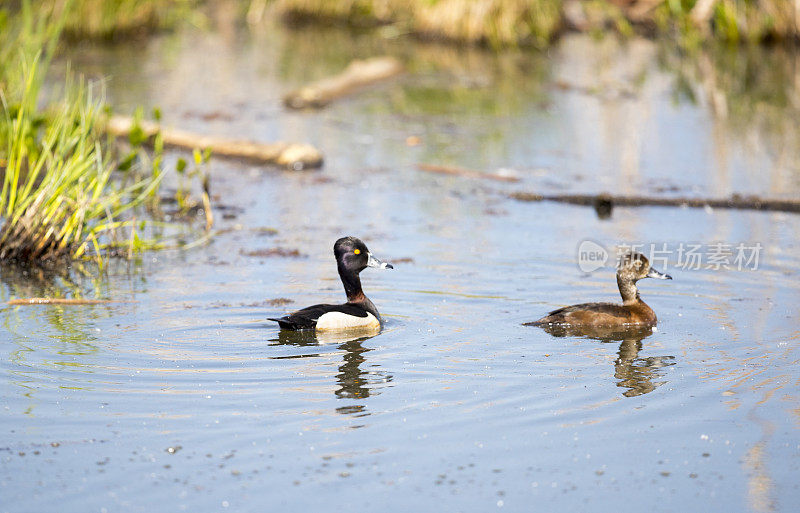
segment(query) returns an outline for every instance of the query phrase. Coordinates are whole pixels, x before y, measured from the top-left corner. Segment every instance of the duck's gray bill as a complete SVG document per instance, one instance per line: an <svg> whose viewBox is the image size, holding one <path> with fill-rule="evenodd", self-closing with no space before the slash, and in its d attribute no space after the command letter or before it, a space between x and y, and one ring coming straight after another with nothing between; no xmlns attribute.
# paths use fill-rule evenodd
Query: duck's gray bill
<svg viewBox="0 0 800 513"><path fill-rule="evenodd" d="M668 280L672 280L671 276L660 272L653 268L650 268L648 272L647 277L652 278Z"/></svg>
<svg viewBox="0 0 800 513"><path fill-rule="evenodd" d="M393 269L393 267L390 263L382 262L374 257L370 253L367 264L368 267L383 269Z"/></svg>

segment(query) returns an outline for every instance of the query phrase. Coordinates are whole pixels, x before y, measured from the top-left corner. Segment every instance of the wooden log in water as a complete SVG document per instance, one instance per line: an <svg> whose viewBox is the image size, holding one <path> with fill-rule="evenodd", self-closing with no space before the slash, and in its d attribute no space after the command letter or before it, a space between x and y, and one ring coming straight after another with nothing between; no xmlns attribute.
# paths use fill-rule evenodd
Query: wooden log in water
<svg viewBox="0 0 800 513"><path fill-rule="evenodd" d="M176 129L165 128L156 123L143 120L136 123L132 117L114 115L107 120L105 129L108 133L120 137L128 136L137 125L149 140L160 131L165 146L192 149L210 150L213 156L236 158L266 164L278 165L297 170L320 167L324 161L320 151L308 144L278 142L272 143L260 143L251 141L204 135Z"/></svg>
<svg viewBox="0 0 800 513"><path fill-rule="evenodd" d="M619 196L605 193L593 195L587 194L567 194L549 195L521 192L511 193L511 198L522 201L552 201L580 205L591 206L597 209L610 211L615 206L625 207L638 206L658 206L752 210L777 211L800 213L800 201L763 198L756 196L744 196L735 194L728 198L655 197L643 196Z"/></svg>
<svg viewBox="0 0 800 513"><path fill-rule="evenodd" d="M63 298L32 297L34 298L20 298L7 301L7 305L48 305L52 304L65 305L90 305L99 304L118 303L131 302L129 301L103 300L95 299Z"/></svg>
<svg viewBox="0 0 800 513"><path fill-rule="evenodd" d="M457 167L428 164L421 163L416 166L419 170L430 173L457 176L470 178L487 179L506 182L518 182L519 178L515 176L490 173Z"/></svg>
<svg viewBox="0 0 800 513"><path fill-rule="evenodd" d="M284 105L291 109L320 108L336 99L350 94L368 85L399 75L404 70L402 65L396 58L386 56L352 61L343 72L336 76L328 77L289 93L284 98Z"/></svg>

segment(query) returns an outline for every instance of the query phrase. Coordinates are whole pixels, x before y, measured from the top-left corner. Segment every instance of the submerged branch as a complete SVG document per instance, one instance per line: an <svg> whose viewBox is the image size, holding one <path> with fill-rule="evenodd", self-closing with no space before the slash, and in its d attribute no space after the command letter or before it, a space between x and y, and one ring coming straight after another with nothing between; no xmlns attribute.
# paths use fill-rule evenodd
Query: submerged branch
<svg viewBox="0 0 800 513"><path fill-rule="evenodd" d="M266 164L273 164L297 170L322 167L323 159L321 152L309 144L277 142L273 143L261 143L245 140L239 140L215 136L210 136L174 129L163 128L159 124L147 121L137 121L130 117L120 116L111 116L106 123L105 130L114 136L123 137L130 135L131 131L137 128L150 140L156 133L160 133L166 146L190 149L209 149L213 155L248 160Z"/></svg>
<svg viewBox="0 0 800 513"><path fill-rule="evenodd" d="M49 304L68 305L88 305L97 304L120 303L128 303L133 301L104 300L92 299L66 298L58 298L35 297L31 298L23 298L8 300L7 305L45 305Z"/></svg>
<svg viewBox="0 0 800 513"><path fill-rule="evenodd" d="M697 198L677 197L671 198L640 196L620 196L608 194L570 194L544 195L522 192L517 192L510 195L514 199L521 201L552 201L578 205L592 206L601 214L610 214L611 209L616 206L626 207L637 206L660 206L702 208L714 208L748 210L776 211L800 213L800 201L794 200L769 199L756 196L743 196L735 194L728 198Z"/></svg>
<svg viewBox="0 0 800 513"><path fill-rule="evenodd" d="M392 57L376 57L369 59L352 61L343 72L335 76L325 78L288 94L284 98L285 106L292 109L319 108L324 106L334 100L352 93L365 86L399 75L403 70L402 64L396 59Z"/></svg>
<svg viewBox="0 0 800 513"><path fill-rule="evenodd" d="M450 166L445 166L421 163L416 166L419 170L431 173L465 177L470 178L488 179L506 182L518 182L519 178L514 176L489 173L468 169Z"/></svg>

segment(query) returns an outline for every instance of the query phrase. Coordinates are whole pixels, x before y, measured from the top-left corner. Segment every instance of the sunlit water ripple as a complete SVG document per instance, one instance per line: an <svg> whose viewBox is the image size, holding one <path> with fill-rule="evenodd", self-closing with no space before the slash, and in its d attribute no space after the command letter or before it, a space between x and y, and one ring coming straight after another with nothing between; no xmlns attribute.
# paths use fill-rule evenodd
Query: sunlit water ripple
<svg viewBox="0 0 800 513"><path fill-rule="evenodd" d="M435 106L405 105L413 112L399 117L381 108L384 92L375 90L318 114L247 113L225 130L262 136L312 137L328 151L326 168L315 175L270 171L213 161L214 194L245 209L234 219L218 221L228 231L203 248L145 255L139 264L113 263L101 280L54 285L8 272L3 277L0 299L75 291L127 301L105 305L4 307L0 378L3 404L0 485L4 511L65 511L281 510L352 509L482 511L499 508L525 512L540 503L543 510L692 511L702 502L718 510L789 511L800 502L800 382L798 378L800 219L787 214L662 208L615 209L611 220L599 220L592 209L549 203L522 203L506 198L518 186L420 174L413 162L456 155L480 168L508 154L532 169L546 162L583 172L593 148L564 148L563 160L540 146L558 142L569 123L579 124L581 101L594 105L595 99L555 92L551 110L568 114L565 126L541 112L542 91L501 92L525 108L483 112L484 101L447 113L462 123L440 134L441 117L419 114ZM659 330L646 337L611 341L555 336L522 324L568 303L618 299L612 268L584 275L575 264L578 244L587 238L610 248L618 243L762 242L764 249L758 270L680 269L673 254L666 269L675 280L640 282L641 295L659 314ZM378 336L347 341L281 334L267 318L313 303L343 300L330 247L344 233L361 236L376 256L396 264L393 271L364 271L363 286L385 317L386 327ZM226 109L225 94L242 101L241 83L213 76L207 92L179 95L187 78L170 74L156 51L140 58L161 71L150 80L174 80L174 87L111 85L110 96L118 104L161 104L167 112L200 108L211 94ZM301 80L269 68L256 78L245 64L238 72L262 86L263 104L277 100L276 85ZM662 101L654 109L684 130L706 130L693 124L703 110ZM494 133L501 143L471 146L498 119L524 134ZM411 154L404 137L421 131L434 141L430 155ZM270 247L298 248L303 256L294 258L248 256L248 252ZM637 182L665 178L655 149ZM605 155L600 178L588 176L589 186L628 179L609 173L615 158ZM551 171L524 177L521 188L564 179ZM102 51L94 67L130 77ZM395 102L409 101L414 82L389 89ZM179 38L172 43L193 56L192 45ZM695 185L718 193L698 174Z"/></svg>

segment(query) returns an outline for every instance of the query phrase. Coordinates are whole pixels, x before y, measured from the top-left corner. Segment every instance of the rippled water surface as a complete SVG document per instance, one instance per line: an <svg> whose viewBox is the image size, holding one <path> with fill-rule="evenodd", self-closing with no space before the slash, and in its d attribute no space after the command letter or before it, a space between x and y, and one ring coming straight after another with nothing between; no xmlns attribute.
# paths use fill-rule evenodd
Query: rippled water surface
<svg viewBox="0 0 800 513"><path fill-rule="evenodd" d="M782 213L648 207L615 209L610 219L599 219L593 209L554 203L524 203L508 198L513 191L552 191L723 197L734 193L796 199L800 191L795 82L782 74L794 57L778 53L686 60L648 41L615 42L568 38L549 54L494 54L335 32L289 32L272 26L249 32L221 25L209 33L176 33L133 47L72 49L73 68L106 80L108 101L123 113L138 105L161 108L167 123L204 133L312 142L326 153L323 170L296 173L219 160L210 163L218 237L198 249L147 254L134 263L115 262L102 275L77 269L58 277L3 268L0 298L81 294L121 301L106 305L2 307L0 509L4 511L370 511L699 511L795 511L800 501L800 216ZM619 244L664 244L671 251L659 265L674 281L644 280L639 290L659 316L658 332L608 341L551 334L522 324L566 303L618 299L612 268L584 274L576 264L578 245L587 238L609 249ZM344 300L331 251L337 237L356 234L395 270L363 272L364 288L387 320L382 334L350 340L281 333L266 319L309 304ZM286 113L279 102L284 91L342 69L350 59L380 53L396 54L408 64L406 76L314 112ZM713 243L762 247L756 268L708 265ZM521 181L509 183L427 174L415 168L420 162L515 174ZM681 264L679 244L700 243L704 260L700 269ZM298 256L268 256L272 248L299 251ZM755 83L733 80L753 74Z"/></svg>

